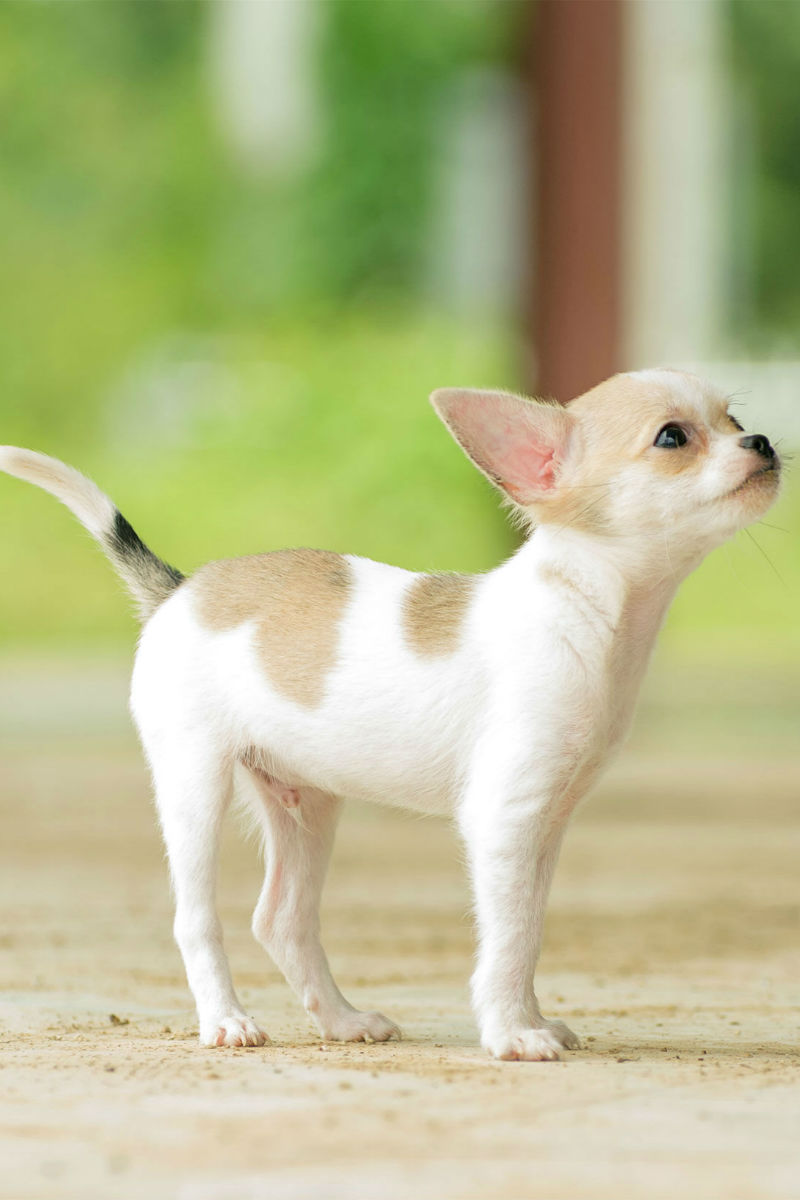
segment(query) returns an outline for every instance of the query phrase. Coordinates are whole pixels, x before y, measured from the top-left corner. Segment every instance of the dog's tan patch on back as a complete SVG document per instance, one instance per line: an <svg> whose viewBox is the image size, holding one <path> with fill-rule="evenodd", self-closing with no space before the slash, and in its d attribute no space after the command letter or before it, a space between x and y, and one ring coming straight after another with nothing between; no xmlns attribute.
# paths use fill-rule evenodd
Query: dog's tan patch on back
<svg viewBox="0 0 800 1200"><path fill-rule="evenodd" d="M476 582L473 576L442 573L419 576L411 585L405 597L403 615L404 633L414 650L423 655L436 656L453 652L459 644L465 618Z"/></svg>
<svg viewBox="0 0 800 1200"><path fill-rule="evenodd" d="M211 563L200 569L190 581L199 620L207 629L226 631L246 622L256 623L255 644L264 670L273 687L303 706L314 707L323 700L326 677L336 660L341 619L352 590L353 572L346 558L331 552L305 549L286 550Z"/></svg>

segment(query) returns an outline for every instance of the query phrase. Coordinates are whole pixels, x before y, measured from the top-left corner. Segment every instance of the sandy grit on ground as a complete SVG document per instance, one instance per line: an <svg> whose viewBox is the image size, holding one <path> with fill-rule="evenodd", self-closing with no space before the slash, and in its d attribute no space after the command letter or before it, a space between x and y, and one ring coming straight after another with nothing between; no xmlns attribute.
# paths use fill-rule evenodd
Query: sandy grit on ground
<svg viewBox="0 0 800 1200"><path fill-rule="evenodd" d="M225 850L221 896L229 953L246 1004L275 1041L260 1051L212 1051L197 1047L190 1002L171 935L165 867L148 800L148 783L131 738L112 735L94 743L75 737L7 744L0 765L3 930L0 951L0 1195L6 1198L176 1197L180 1200L474 1200L724 1197L728 1200L800 1196L797 867L800 837L794 810L800 784L797 765L697 760L677 796L671 756L628 756L571 829L554 891L539 987L542 1004L583 1034L585 1048L557 1064L493 1063L480 1050L466 1000L471 944L467 894L454 837L446 825L381 810L353 809L343 823L325 902L326 943L340 984L355 1004L380 1008L402 1024L407 1038L399 1044L344 1046L322 1044L247 932L259 882L257 855L231 828Z"/></svg>

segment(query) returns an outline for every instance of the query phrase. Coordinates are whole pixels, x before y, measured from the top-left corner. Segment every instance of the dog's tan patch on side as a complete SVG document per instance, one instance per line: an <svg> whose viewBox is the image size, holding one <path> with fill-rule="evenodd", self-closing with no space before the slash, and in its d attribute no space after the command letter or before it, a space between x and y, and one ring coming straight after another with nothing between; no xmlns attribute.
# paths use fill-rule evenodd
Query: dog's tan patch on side
<svg viewBox="0 0 800 1200"><path fill-rule="evenodd" d="M304 549L286 550L211 563L199 570L191 580L198 618L205 627L223 632L249 621L256 622L255 642L264 671L274 687L296 703L313 708L323 700L326 677L335 662L339 639L339 626L352 589L353 571L346 559L332 552Z"/></svg>
<svg viewBox="0 0 800 1200"><path fill-rule="evenodd" d="M405 597L403 616L404 633L414 650L424 656L438 656L453 652L459 644L463 626L475 585L474 576L441 573L419 576L411 585Z"/></svg>

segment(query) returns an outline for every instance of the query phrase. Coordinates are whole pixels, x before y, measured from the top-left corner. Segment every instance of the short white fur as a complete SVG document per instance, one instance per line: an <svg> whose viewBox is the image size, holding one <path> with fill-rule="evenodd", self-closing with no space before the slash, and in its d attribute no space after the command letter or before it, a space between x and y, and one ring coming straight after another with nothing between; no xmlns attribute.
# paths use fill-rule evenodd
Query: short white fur
<svg viewBox="0 0 800 1200"><path fill-rule="evenodd" d="M512 559L477 579L454 651L436 656L415 651L403 629L404 605L415 574L351 556L354 585L340 626L338 652L319 706L301 706L271 686L256 653L252 623L214 633L199 620L192 579L181 584L145 624L135 664L130 704L153 774L176 900L175 934L198 1011L200 1039L204 1045L259 1045L269 1040L243 1008L234 990L214 903L221 820L235 787L246 795L263 829L267 873L253 919L253 933L278 964L324 1038L379 1041L400 1033L381 1013L355 1011L334 983L320 940L319 902L342 800L349 797L453 816L465 843L474 894L479 949L471 990L482 1043L498 1059L552 1060L579 1041L564 1023L543 1017L533 988L546 902L565 828L572 813L626 735L651 648L677 586L710 549L762 514L776 495L779 463L746 446L726 416L724 398L693 376L655 370L618 377L567 406L538 404L502 393L449 390L433 395L436 410L468 453L535 529ZM0 468L49 487L100 537L114 506L92 485L60 463L0 447ZM694 465L670 474L660 469L674 451L652 447L660 425L680 418L694 439ZM242 764L255 751L265 770L253 773Z"/></svg>

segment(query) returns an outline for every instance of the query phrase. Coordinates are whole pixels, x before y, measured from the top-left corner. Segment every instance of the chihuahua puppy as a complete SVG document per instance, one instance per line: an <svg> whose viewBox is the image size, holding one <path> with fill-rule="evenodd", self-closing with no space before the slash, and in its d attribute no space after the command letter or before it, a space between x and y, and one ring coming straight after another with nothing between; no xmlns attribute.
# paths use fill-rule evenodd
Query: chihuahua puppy
<svg viewBox="0 0 800 1200"><path fill-rule="evenodd" d="M565 1023L543 1017L533 988L546 902L563 834L571 815L627 732L650 651L677 586L712 549L764 514L777 495L781 463L765 435L745 435L718 391L691 374L652 369L613 377L565 406L500 392L444 388L431 396L434 409L462 448L532 531L515 556L485 575L419 574L352 556L303 548L210 563L187 579L150 552L112 503L92 482L59 461L24 449L0 447L0 469L47 489L70 508L99 542L137 601L144 626L133 671L131 707L152 772L175 896L175 933L198 1012L200 1040L206 1046L259 1046L269 1039L244 1011L234 990L214 901L220 824L236 782L249 781L249 797L263 829L266 873L252 928L326 1039L381 1041L400 1034L397 1025L378 1012L357 1012L336 987L320 939L319 902L342 800L350 796L454 816L466 846L473 886L479 945L471 992L483 1046L499 1059L549 1060L580 1043Z"/></svg>

